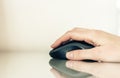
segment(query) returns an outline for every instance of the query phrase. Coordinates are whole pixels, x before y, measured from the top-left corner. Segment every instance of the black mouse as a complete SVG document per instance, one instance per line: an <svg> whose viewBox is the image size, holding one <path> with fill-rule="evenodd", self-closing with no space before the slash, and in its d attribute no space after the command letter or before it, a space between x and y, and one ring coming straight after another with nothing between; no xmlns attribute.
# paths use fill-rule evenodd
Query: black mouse
<svg viewBox="0 0 120 78"><path fill-rule="evenodd" d="M94 47L94 46L83 41L78 41L71 40L67 41L63 43L57 47L53 49L49 52L49 54L52 58L63 59L68 59L66 57L66 53L70 51L75 50L81 49L81 50L85 49L89 49Z"/></svg>

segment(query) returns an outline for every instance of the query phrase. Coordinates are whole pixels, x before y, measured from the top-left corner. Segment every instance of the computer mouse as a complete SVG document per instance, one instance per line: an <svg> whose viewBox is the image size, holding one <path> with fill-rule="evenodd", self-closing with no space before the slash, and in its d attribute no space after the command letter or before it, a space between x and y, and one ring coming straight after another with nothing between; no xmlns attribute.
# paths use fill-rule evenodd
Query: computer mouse
<svg viewBox="0 0 120 78"><path fill-rule="evenodd" d="M49 54L52 58L61 59L68 59L66 57L66 53L73 50L80 50L93 48L94 46L83 41L80 41L70 40L62 43L57 47L53 49L49 52Z"/></svg>

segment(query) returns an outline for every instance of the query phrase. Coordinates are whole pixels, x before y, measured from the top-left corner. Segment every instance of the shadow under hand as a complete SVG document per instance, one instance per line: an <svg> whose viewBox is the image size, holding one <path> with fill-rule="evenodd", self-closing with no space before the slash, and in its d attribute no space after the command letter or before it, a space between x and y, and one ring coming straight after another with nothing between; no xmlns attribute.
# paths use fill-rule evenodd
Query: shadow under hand
<svg viewBox="0 0 120 78"><path fill-rule="evenodd" d="M66 67L66 64L67 60L51 59L49 62L50 66L52 67L51 71L55 76L57 78L92 78L92 74L87 73L79 71L69 68Z"/></svg>

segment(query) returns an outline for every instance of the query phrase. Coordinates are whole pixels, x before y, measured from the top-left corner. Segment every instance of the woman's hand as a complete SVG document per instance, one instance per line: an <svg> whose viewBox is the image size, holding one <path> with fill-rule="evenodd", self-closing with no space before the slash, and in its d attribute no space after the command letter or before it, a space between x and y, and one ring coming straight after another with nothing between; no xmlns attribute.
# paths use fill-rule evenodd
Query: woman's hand
<svg viewBox="0 0 120 78"><path fill-rule="evenodd" d="M75 28L67 32L61 37L55 41L55 43L50 47L54 48L60 45L61 43L71 39L73 40L84 41L95 46L95 47L91 49L79 50L75 50L67 53L66 56L68 59L73 60L83 60L87 59L96 60L108 62L120 62L120 37L116 35L111 34L100 30L87 29L81 28Z"/></svg>

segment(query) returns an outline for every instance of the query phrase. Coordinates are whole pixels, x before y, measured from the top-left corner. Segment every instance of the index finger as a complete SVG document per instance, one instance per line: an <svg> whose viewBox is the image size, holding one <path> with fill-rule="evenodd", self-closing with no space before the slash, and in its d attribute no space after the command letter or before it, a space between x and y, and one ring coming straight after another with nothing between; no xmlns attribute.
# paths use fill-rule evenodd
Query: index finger
<svg viewBox="0 0 120 78"><path fill-rule="evenodd" d="M89 43L90 43L90 40L92 40L90 35L88 35L92 33L88 32L90 30L86 29L84 29L78 28L80 29L77 28L75 29L74 29L65 33L65 34L55 41L51 47L54 48L55 48L61 44L63 42L68 41L66 40L71 40L72 38L72 40L85 41Z"/></svg>

